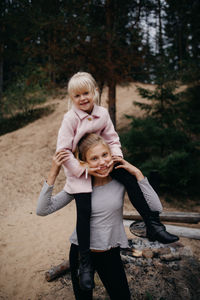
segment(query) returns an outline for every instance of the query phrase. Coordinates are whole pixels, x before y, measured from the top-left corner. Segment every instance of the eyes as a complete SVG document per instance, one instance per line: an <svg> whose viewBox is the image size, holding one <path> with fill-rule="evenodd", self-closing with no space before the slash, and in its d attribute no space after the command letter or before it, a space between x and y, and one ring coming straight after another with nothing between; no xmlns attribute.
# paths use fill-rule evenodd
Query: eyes
<svg viewBox="0 0 200 300"><path fill-rule="evenodd" d="M76 94L75 93L74 98L78 98L82 95L86 96L89 95L89 91L85 91L85 92L80 94Z"/></svg>
<svg viewBox="0 0 200 300"><path fill-rule="evenodd" d="M100 158L97 156L93 156L92 158L91 156L91 161L96 161ZM109 153L108 152L104 152L102 155L103 159L104 158L108 157Z"/></svg>
<svg viewBox="0 0 200 300"><path fill-rule="evenodd" d="M107 157L108 156L108 152L104 152L106 153L103 153L103 157Z"/></svg>

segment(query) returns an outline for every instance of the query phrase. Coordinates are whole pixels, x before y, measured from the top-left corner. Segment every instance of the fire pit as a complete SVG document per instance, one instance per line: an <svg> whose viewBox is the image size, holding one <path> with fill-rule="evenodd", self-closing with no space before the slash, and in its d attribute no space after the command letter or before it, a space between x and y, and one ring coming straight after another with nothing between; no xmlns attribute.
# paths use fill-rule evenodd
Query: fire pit
<svg viewBox="0 0 200 300"><path fill-rule="evenodd" d="M195 300L200 299L200 262L194 257L190 247L184 247L184 245L179 242L165 245L158 242L151 242L147 239L137 237L129 240L130 249L124 249L120 252L123 260L131 292L132 298L130 299L139 300L149 299L170 300L175 300L179 299L190 300L194 299Z"/></svg>

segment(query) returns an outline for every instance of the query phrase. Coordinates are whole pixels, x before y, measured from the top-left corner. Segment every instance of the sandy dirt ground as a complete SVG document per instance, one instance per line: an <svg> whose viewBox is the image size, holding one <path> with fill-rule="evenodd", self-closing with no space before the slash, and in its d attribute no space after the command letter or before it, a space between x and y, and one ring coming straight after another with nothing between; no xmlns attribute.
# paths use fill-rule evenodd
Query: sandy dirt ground
<svg viewBox="0 0 200 300"><path fill-rule="evenodd" d="M60 297L58 292L64 288L59 281L48 283L45 279L44 273L52 266L58 265L64 260L68 259L69 245L69 238L75 225L76 215L74 201L61 210L47 217L38 217L35 212L38 198L40 191L51 164L51 158L55 150L57 134L64 114L67 110L67 97L63 96L48 100L48 104L55 104L55 109L53 113L38 120L21 129L0 137L0 150L1 154L0 161L1 178L0 185L1 194L0 201L1 206L0 217L0 299L18 300L61 299L74 299L71 288L67 289ZM117 128L121 128L128 125L128 120L124 118L124 114L140 115L141 111L132 105L133 100L141 100L136 91L136 86L133 84L127 87L118 87L117 92ZM55 192L60 191L63 187L65 180L63 170L56 181ZM102 105L107 106L106 91L105 90L102 97ZM197 255L199 252L199 245L196 240L194 246ZM191 244L191 241L187 239L180 239L185 243Z"/></svg>

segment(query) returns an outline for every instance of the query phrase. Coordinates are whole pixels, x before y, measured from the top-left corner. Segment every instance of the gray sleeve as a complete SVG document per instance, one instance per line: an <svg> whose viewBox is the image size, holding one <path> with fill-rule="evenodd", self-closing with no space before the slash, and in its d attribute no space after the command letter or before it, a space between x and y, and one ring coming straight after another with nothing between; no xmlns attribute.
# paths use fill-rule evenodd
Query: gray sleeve
<svg viewBox="0 0 200 300"><path fill-rule="evenodd" d="M138 182L139 185L150 209L153 211L163 212L162 211L162 205L159 198L157 194L150 184L147 178L145 176L145 178L139 181Z"/></svg>
<svg viewBox="0 0 200 300"><path fill-rule="evenodd" d="M45 181L39 196L37 204L36 213L37 215L41 216L45 216L54 212L62 208L72 201L74 198L74 196L69 194L65 191L63 190L54 196L52 196L53 189L54 185L50 186Z"/></svg>

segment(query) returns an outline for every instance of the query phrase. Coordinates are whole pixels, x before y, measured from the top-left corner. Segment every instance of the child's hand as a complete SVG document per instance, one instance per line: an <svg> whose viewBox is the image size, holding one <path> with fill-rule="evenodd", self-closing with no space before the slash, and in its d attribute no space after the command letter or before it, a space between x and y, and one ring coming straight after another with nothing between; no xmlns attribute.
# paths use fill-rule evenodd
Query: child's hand
<svg viewBox="0 0 200 300"><path fill-rule="evenodd" d="M92 175L93 176L100 170L99 166L98 168L91 168L87 167L89 168L86 170L88 170L88 174Z"/></svg>
<svg viewBox="0 0 200 300"><path fill-rule="evenodd" d="M126 170L130 173L135 176L138 181L142 180L143 178L144 180L144 177L141 171L137 168L122 158L120 157L114 157L113 159L114 163L120 163L120 165L116 166L115 165L115 169L119 169L122 168Z"/></svg>
<svg viewBox="0 0 200 300"><path fill-rule="evenodd" d="M113 161L114 160L119 158L123 158L121 156L113 155L112 156Z"/></svg>
<svg viewBox="0 0 200 300"><path fill-rule="evenodd" d="M113 169L114 160L113 159L106 165L109 167L111 167L111 165Z"/></svg>
<svg viewBox="0 0 200 300"><path fill-rule="evenodd" d="M113 168L113 160L112 160L107 164L107 168L106 173L103 173L102 175L101 168L102 167L92 168L87 165L87 168L86 166L88 174L92 175L90 176L95 176L99 177L104 178L109 175L110 171L111 172Z"/></svg>
<svg viewBox="0 0 200 300"><path fill-rule="evenodd" d="M50 171L48 175L47 182L49 185L53 185L58 175L62 164L69 159L69 155L71 155L65 150L61 150L57 152L53 155L52 161L52 165Z"/></svg>
<svg viewBox="0 0 200 300"><path fill-rule="evenodd" d="M51 174L55 174L55 176L57 176L60 170L62 164L69 159L70 155L66 150L61 150L57 152L53 155L52 162L52 166L50 172Z"/></svg>
<svg viewBox="0 0 200 300"><path fill-rule="evenodd" d="M56 152L53 157L52 162L52 166L56 167L54 168L57 169L55 168L60 168L63 163L69 159L70 155L66 150L61 150L57 152Z"/></svg>

